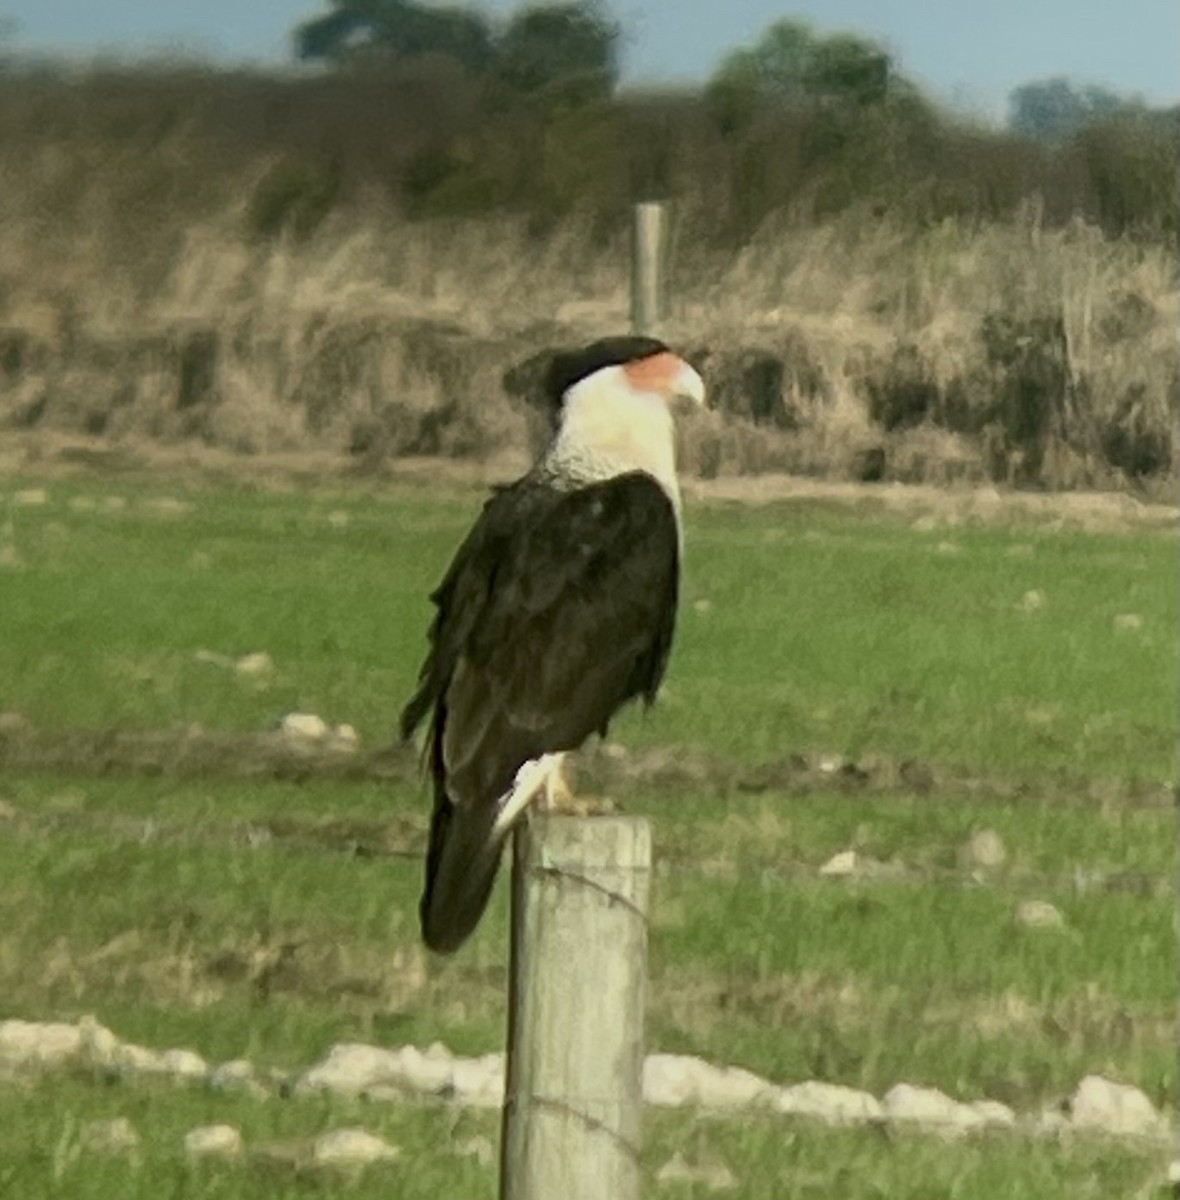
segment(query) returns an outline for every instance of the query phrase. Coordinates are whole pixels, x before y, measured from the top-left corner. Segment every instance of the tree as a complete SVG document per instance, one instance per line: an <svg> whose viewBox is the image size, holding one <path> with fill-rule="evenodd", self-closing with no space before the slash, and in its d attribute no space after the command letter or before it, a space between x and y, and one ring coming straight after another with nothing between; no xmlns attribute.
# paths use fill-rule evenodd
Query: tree
<svg viewBox="0 0 1180 1200"><path fill-rule="evenodd" d="M466 8L415 3L411 0L333 0L333 11L300 24L295 31L296 54L300 59L342 62L379 52L405 58L435 53L453 58L474 74L486 71L494 57L493 34L484 15Z"/></svg>
<svg viewBox="0 0 1180 1200"><path fill-rule="evenodd" d="M1025 84L1013 90L1009 97L1009 127L1016 133L1046 141L1063 141L1087 125L1118 115L1144 110L1141 102L1123 97L1103 87L1094 85L1076 86L1063 76Z"/></svg>
<svg viewBox="0 0 1180 1200"><path fill-rule="evenodd" d="M511 89L526 93L539 91L559 81L577 81L588 84L594 91L609 92L617 81L620 29L594 0L580 0L574 3L548 3L527 8L515 13L497 40L496 75Z"/></svg>
<svg viewBox="0 0 1180 1200"><path fill-rule="evenodd" d="M709 84L708 96L723 125L739 124L761 103L768 102L795 107L816 103L866 105L882 102L897 79L891 56L872 40L851 34L817 35L806 22L786 18L769 26L753 46L741 48L728 55Z"/></svg>

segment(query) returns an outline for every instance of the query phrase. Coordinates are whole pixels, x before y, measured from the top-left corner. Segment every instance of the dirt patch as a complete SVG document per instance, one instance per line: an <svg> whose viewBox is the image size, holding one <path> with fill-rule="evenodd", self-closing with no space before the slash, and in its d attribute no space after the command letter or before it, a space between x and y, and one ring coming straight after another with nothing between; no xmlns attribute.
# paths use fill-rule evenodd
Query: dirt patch
<svg viewBox="0 0 1180 1200"><path fill-rule="evenodd" d="M590 747L577 758L578 789L593 794L649 789L716 794L773 792L786 794L890 792L1004 802L1026 799L1101 808L1116 804L1139 808L1175 805L1176 785L1137 780L1087 779L1062 774L1026 780L987 776L951 765L874 755L855 760L828 753L798 753L752 766L695 746L666 746L636 752L608 742ZM0 713L0 768L13 771L50 770L82 773L273 780L339 779L387 781L409 786L422 785L421 755L416 747L398 744L367 753L289 739L276 731L245 734L207 731L195 726L176 730L39 730L14 713Z"/></svg>
<svg viewBox="0 0 1180 1200"><path fill-rule="evenodd" d="M164 475L174 489L240 486L280 493L320 489L345 490L361 481L367 493L385 489L393 496L403 486L443 495L479 492L526 471L530 457L524 449L506 449L474 459L408 455L368 468L351 455L332 452L296 450L255 455L193 444L172 444L128 437L116 444L47 431L10 433L0 448L0 476L29 475L47 481L129 480L148 483ZM988 484L941 487L928 484L839 481L769 471L752 475L686 479L682 487L687 500L699 504L739 504L757 506L785 502L816 502L927 521L930 525L1031 525L1052 529L1110 532L1156 530L1174 534L1180 514L1175 504L1125 492L1082 491L1049 493L1017 490Z"/></svg>

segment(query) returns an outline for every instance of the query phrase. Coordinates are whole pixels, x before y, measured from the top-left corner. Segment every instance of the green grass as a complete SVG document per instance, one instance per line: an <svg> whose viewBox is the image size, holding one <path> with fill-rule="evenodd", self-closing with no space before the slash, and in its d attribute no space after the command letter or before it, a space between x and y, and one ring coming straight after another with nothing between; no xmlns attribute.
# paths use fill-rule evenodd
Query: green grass
<svg viewBox="0 0 1180 1200"><path fill-rule="evenodd" d="M82 1077L33 1090L0 1091L0 1121L6 1150L0 1162L0 1194L31 1200L110 1200L134 1197L199 1196L206 1200L285 1200L323 1196L417 1200L456 1195L475 1200L495 1197L497 1132L495 1114L431 1106L372 1105L354 1101L309 1099L267 1103L195 1089L100 1087ZM676 1154L693 1166L726 1166L737 1186L724 1194L748 1200L829 1200L833 1195L855 1200L908 1197L918 1200L996 1200L1105 1200L1161 1196L1166 1157L1156 1148L981 1136L948 1145L941 1139L865 1130L836 1130L763 1118L701 1121L685 1114L652 1112L645 1121L644 1193L680 1200L713 1194L701 1185L658 1183L658 1171ZM397 1159L354 1176L298 1165L298 1149L322 1131L359 1126L384 1138L401 1152ZM248 1151L242 1160L224 1163L187 1161L182 1149L184 1133L197 1125L226 1122L240 1128ZM87 1122L129 1119L142 1138L133 1156L103 1155L84 1149Z"/></svg>
<svg viewBox="0 0 1180 1200"><path fill-rule="evenodd" d="M631 745L692 741L753 761L807 748L924 758L1010 774L1058 772L1165 780L1175 777L1177 572L1174 540L1157 534L1119 535L980 528L928 531L812 504L710 507L690 512L685 604L666 696L653 714L621 720L616 734ZM0 642L0 706L18 709L40 726L153 726L197 722L216 729L257 729L291 708L311 708L333 721L351 721L369 742L387 740L421 658L429 609L425 599L478 506L478 497L439 499L412 492L282 495L244 490L174 492L193 506L187 513L160 512L143 485L100 491L75 484L55 486L45 506L9 508L10 541L25 566L0 573L0 600L11 635ZM195 658L200 649L235 655L265 649L278 668L264 685ZM1043 606L1025 612L1022 599L1032 591L1044 596ZM1139 628L1116 629L1115 617L1136 614ZM102 507L111 494L127 505L114 513Z"/></svg>
<svg viewBox="0 0 1180 1200"><path fill-rule="evenodd" d="M1159 534L1093 534L1037 526L917 529L895 517L813 504L708 508L689 511L687 591L666 695L654 711L621 719L612 737L631 748L694 743L747 766L812 751L930 763L932 788L747 792L736 786L641 784L616 799L656 824L648 1046L737 1063L783 1083L816 1076L882 1093L900 1079L1031 1109L1057 1099L1093 1070L1142 1086L1157 1103L1176 1106L1176 825L1159 785L1176 777L1176 547ZM368 780L252 781L37 770L27 765L0 779L0 1016L73 1019L90 1011L124 1038L286 1068L308 1065L336 1041L445 1042L461 1053L500 1048L504 1029L505 888L469 946L447 961L420 950L415 919L427 809L425 788ZM427 596L479 502L475 494L439 498L402 488L283 494L214 486L172 489L127 480L52 485L46 505L0 507L0 709L17 709L43 730L188 726L251 733L293 708L355 725L367 747L386 745L424 648ZM74 1078L0 1089L0 1196L311 1196L345 1185L267 1162L192 1168L178 1151L184 1128L215 1119L241 1124L249 1144L360 1123L404 1146L400 1162L346 1185L349 1195L492 1195L495 1173L445 1149L475 1130L495 1139L488 1115L304 1100L263 1104L194 1090L138 1090ZM955 1143L755 1120L738 1123L653 1114L644 1151L649 1178L672 1153L729 1164L744 1196L1032 1197L1138 1195L1160 1165L1147 1150L986 1138ZM150 1131L136 1165L78 1153L78 1121L121 1113ZM818 866L847 848L889 864L894 874L863 882L819 877ZM986 827L1003 837L1007 860L978 876L961 857L968 836ZM275 673L247 679L196 654L269 652ZM1012 914L1026 899L1050 900L1066 918L1064 930L1023 929ZM157 505L162 495L186 500L183 513Z"/></svg>

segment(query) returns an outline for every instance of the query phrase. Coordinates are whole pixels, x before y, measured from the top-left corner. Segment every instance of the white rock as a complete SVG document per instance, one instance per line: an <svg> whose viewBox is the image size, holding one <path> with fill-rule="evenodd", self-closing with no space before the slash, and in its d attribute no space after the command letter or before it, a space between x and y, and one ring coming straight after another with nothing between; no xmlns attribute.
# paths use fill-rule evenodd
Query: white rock
<svg viewBox="0 0 1180 1200"><path fill-rule="evenodd" d="M453 1061L450 1080L454 1100L479 1107L498 1108L503 1103L505 1080L504 1059L502 1054L492 1053L481 1057L468 1059L458 1058Z"/></svg>
<svg viewBox="0 0 1180 1200"><path fill-rule="evenodd" d="M1046 601L1046 594L1041 589L1032 589L1025 592L1017 606L1022 612L1031 613L1039 611L1045 607Z"/></svg>
<svg viewBox="0 0 1180 1200"><path fill-rule="evenodd" d="M327 723L316 714L295 712L284 715L280 722L280 731L288 739L295 742L321 742L327 737L329 730Z"/></svg>
<svg viewBox="0 0 1180 1200"><path fill-rule="evenodd" d="M269 1093L266 1088L258 1081L254 1066L246 1059L235 1059L220 1064L209 1072L208 1083L211 1088L220 1091L244 1091L258 1098L266 1097Z"/></svg>
<svg viewBox="0 0 1180 1200"><path fill-rule="evenodd" d="M330 740L333 749L345 752L353 752L359 747L359 736L352 724L340 724L332 731Z"/></svg>
<svg viewBox="0 0 1180 1200"><path fill-rule="evenodd" d="M400 1154L400 1149L362 1129L346 1128L319 1135L312 1144L311 1157L314 1162L321 1165L344 1166L361 1165L395 1159Z"/></svg>
<svg viewBox="0 0 1180 1200"><path fill-rule="evenodd" d="M114 1064L124 1073L134 1075L152 1075L167 1074L168 1068L164 1053L132 1043L120 1043L114 1055Z"/></svg>
<svg viewBox="0 0 1180 1200"><path fill-rule="evenodd" d="M807 1081L802 1083L777 1089L773 1099L773 1108L784 1114L804 1116L835 1124L870 1122L884 1118L884 1111L878 1099L866 1091L820 1081Z"/></svg>
<svg viewBox="0 0 1180 1200"><path fill-rule="evenodd" d="M838 853L821 866L818 873L824 877L872 880L877 879L895 878L905 874L905 866L896 862L884 862L852 850L847 850Z"/></svg>
<svg viewBox="0 0 1180 1200"><path fill-rule="evenodd" d="M180 1079L193 1080L206 1078L209 1072L208 1064L198 1053L182 1048L166 1050L161 1057L163 1068L168 1074Z"/></svg>
<svg viewBox="0 0 1180 1200"><path fill-rule="evenodd" d="M1057 1109L1049 1107L1041 1110L1032 1120L1032 1131L1039 1136L1059 1136L1069 1128L1069 1119Z"/></svg>
<svg viewBox="0 0 1180 1200"><path fill-rule="evenodd" d="M255 677L271 673L274 669L274 664L269 654L265 652L253 652L240 657L233 664L236 672L241 675Z"/></svg>
<svg viewBox="0 0 1180 1200"><path fill-rule="evenodd" d="M1015 909L1014 918L1017 923L1030 928L1053 929L1065 928L1065 920L1059 909L1049 902L1034 899L1021 901Z"/></svg>
<svg viewBox="0 0 1180 1200"><path fill-rule="evenodd" d="M961 858L967 866L985 868L994 868L1003 864L1008 856L1003 840L997 832L991 829L986 828L973 832L962 847Z"/></svg>
<svg viewBox="0 0 1180 1200"><path fill-rule="evenodd" d="M973 1109L980 1117L985 1125L1000 1128L1013 1128L1016 1123L1016 1115L1010 1107L998 1101L990 1100L979 1100L971 1103L969 1107Z"/></svg>
<svg viewBox="0 0 1180 1200"><path fill-rule="evenodd" d="M194 1158L207 1157L232 1158L240 1156L243 1150L243 1140L239 1131L235 1127L225 1124L215 1124L196 1127L186 1133L183 1142L185 1153Z"/></svg>
<svg viewBox="0 0 1180 1200"><path fill-rule="evenodd" d="M120 1041L113 1032L100 1024L93 1015L87 1015L82 1017L78 1024L81 1044L80 1051L81 1058L90 1066L101 1068L112 1066L116 1063Z"/></svg>
<svg viewBox="0 0 1180 1200"><path fill-rule="evenodd" d="M1143 623L1143 619L1141 615L1137 613L1121 613L1115 615L1113 619L1114 627L1119 630L1138 630L1142 628Z"/></svg>
<svg viewBox="0 0 1180 1200"><path fill-rule="evenodd" d="M845 850L836 854L819 868L819 875L830 877L847 877L856 874L858 863L858 854L853 850Z"/></svg>
<svg viewBox="0 0 1180 1200"><path fill-rule="evenodd" d="M94 1120L83 1125L80 1131L79 1141L83 1148L96 1152L114 1154L125 1154L133 1152L138 1148L140 1140L138 1132L126 1117Z"/></svg>
<svg viewBox="0 0 1180 1200"><path fill-rule="evenodd" d="M295 1092L326 1091L349 1095L368 1093L391 1097L399 1093L412 1092L431 1094L444 1094L453 1088L456 1059L445 1046L436 1043L424 1052L413 1046L390 1050L359 1043L342 1043L332 1047L325 1059L308 1070L296 1081Z"/></svg>
<svg viewBox="0 0 1180 1200"><path fill-rule="evenodd" d="M43 488L32 488L15 491L10 499L14 507L35 507L44 506L48 501L48 492Z"/></svg>
<svg viewBox="0 0 1180 1200"><path fill-rule="evenodd" d="M666 1054L647 1055L643 1071L643 1095L647 1103L660 1106L675 1107L693 1105L708 1108L732 1109L773 1102L775 1088L769 1081L739 1067L716 1066L697 1057Z"/></svg>
<svg viewBox="0 0 1180 1200"><path fill-rule="evenodd" d="M938 1089L898 1083L886 1093L882 1102L886 1117L891 1121L915 1122L931 1128L964 1131L982 1126L985 1122L984 1116L971 1106L954 1100Z"/></svg>
<svg viewBox="0 0 1180 1200"><path fill-rule="evenodd" d="M43 1023L12 1019L0 1022L0 1065L12 1067L50 1067L60 1065L76 1058L82 1049L83 1041L80 1029L73 1024L51 1022Z"/></svg>
<svg viewBox="0 0 1180 1200"><path fill-rule="evenodd" d="M1160 1133L1164 1127L1164 1122L1147 1095L1134 1086L1117 1083L1099 1075L1089 1075L1082 1079L1069 1101L1069 1113L1072 1126L1079 1129L1099 1130L1116 1134L1133 1134L1148 1135Z"/></svg>
<svg viewBox="0 0 1180 1200"><path fill-rule="evenodd" d="M1166 1177L1167 1183L1176 1186L1180 1186L1180 1160L1173 1160L1169 1165L1167 1170Z"/></svg>
<svg viewBox="0 0 1180 1200"><path fill-rule="evenodd" d="M667 1183L688 1184L694 1187L700 1186L709 1191L726 1191L737 1187L738 1182L734 1175L724 1163L717 1161L694 1165L687 1162L678 1151L657 1173L656 1178L658 1183Z"/></svg>

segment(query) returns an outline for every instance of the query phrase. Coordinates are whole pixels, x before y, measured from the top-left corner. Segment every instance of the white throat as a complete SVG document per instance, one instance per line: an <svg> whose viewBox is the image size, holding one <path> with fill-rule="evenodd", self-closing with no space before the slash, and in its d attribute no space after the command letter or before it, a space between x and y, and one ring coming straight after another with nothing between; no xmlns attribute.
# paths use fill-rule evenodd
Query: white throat
<svg viewBox="0 0 1180 1200"><path fill-rule="evenodd" d="M575 384L566 394L560 428L539 465L545 473L579 483L599 482L632 471L643 471L656 479L679 513L680 496L675 467L673 418L662 395L632 389L617 366L602 369Z"/></svg>

